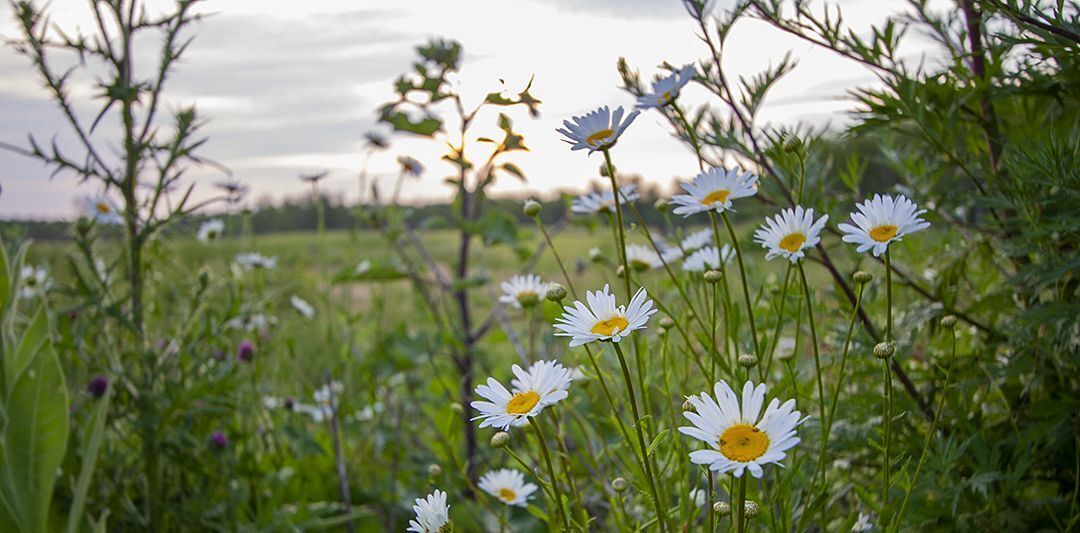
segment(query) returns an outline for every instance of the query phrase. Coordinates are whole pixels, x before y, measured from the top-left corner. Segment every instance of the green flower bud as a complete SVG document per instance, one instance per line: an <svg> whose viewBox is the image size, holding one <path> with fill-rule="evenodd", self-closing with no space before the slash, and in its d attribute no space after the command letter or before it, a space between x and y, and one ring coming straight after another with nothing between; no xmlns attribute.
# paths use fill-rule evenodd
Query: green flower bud
<svg viewBox="0 0 1080 533"><path fill-rule="evenodd" d="M759 514L760 508L757 502L750 500L746 500L744 504L744 515L747 519L751 519L756 518Z"/></svg>
<svg viewBox="0 0 1080 533"><path fill-rule="evenodd" d="M747 368L751 368L757 364L757 359L754 355L750 354L743 354L738 357L738 364L743 367Z"/></svg>
<svg viewBox="0 0 1080 533"><path fill-rule="evenodd" d="M659 212L666 212L669 207L669 201L662 199L658 199L654 204L654 209Z"/></svg>
<svg viewBox="0 0 1080 533"><path fill-rule="evenodd" d="M944 328L949 329L953 329L957 322L957 316L949 314L941 318L940 325Z"/></svg>
<svg viewBox="0 0 1080 533"><path fill-rule="evenodd" d="M440 465L432 463L428 467L428 472L429 476L433 478L438 477L442 475L443 471Z"/></svg>
<svg viewBox="0 0 1080 533"><path fill-rule="evenodd" d="M625 491L628 485L625 479L621 477L618 477L611 481L611 486L614 491L618 493Z"/></svg>
<svg viewBox="0 0 1080 533"><path fill-rule="evenodd" d="M722 517L731 514L731 507L729 503L722 501L718 501L713 505L713 509L715 513Z"/></svg>
<svg viewBox="0 0 1080 533"><path fill-rule="evenodd" d="M863 284L869 283L873 279L873 275L868 272L859 270L853 274L853 279L856 283Z"/></svg>
<svg viewBox="0 0 1080 533"><path fill-rule="evenodd" d="M717 270L709 270L704 273L704 280L708 283L712 284L719 283L724 278L721 272Z"/></svg>
<svg viewBox="0 0 1080 533"><path fill-rule="evenodd" d="M458 402L452 402L450 405L450 409L454 412L458 413L462 413L464 410L463 405Z"/></svg>
<svg viewBox="0 0 1080 533"><path fill-rule="evenodd" d="M518 303L524 308L531 308L535 306L539 301L539 297L536 293L530 292L522 292L518 294L517 299Z"/></svg>
<svg viewBox="0 0 1080 533"><path fill-rule="evenodd" d="M659 320L659 324L660 326L668 329L672 328L675 324L674 319L669 316L665 316Z"/></svg>
<svg viewBox="0 0 1080 533"><path fill-rule="evenodd" d="M683 411L690 412L695 412L695 409L693 404L692 404L689 399L685 400L682 406Z"/></svg>
<svg viewBox="0 0 1080 533"><path fill-rule="evenodd" d="M507 432L501 431L494 434L491 438L490 443L493 448L502 448L508 445L510 440L510 436Z"/></svg>
<svg viewBox="0 0 1080 533"><path fill-rule="evenodd" d="M566 287L558 283L551 283L545 295L546 299L553 302L561 302L567 295L567 291Z"/></svg>
<svg viewBox="0 0 1080 533"><path fill-rule="evenodd" d="M617 278L623 278L625 274L625 271L623 265L619 265L617 268L615 273Z"/></svg>
<svg viewBox="0 0 1080 533"><path fill-rule="evenodd" d="M540 203L534 200L530 199L524 203L523 208L523 212L526 216L533 217L537 216L541 210L542 207Z"/></svg>
<svg viewBox="0 0 1080 533"><path fill-rule="evenodd" d="M886 359L892 356L895 352L895 343L891 342L881 342L876 345L873 350L875 356L882 359Z"/></svg>

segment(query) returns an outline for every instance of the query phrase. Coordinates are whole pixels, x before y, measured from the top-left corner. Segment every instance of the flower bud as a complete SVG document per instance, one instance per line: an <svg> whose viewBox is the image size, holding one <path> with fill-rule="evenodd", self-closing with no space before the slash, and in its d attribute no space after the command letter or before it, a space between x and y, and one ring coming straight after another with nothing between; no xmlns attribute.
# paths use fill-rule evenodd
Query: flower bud
<svg viewBox="0 0 1080 533"><path fill-rule="evenodd" d="M535 200L529 199L524 203L523 208L523 213L527 216L534 217L540 213L541 209L541 204Z"/></svg>
<svg viewBox="0 0 1080 533"><path fill-rule="evenodd" d="M611 483L611 487L615 492L620 493L626 490L627 486L627 483L625 479L621 477L616 477Z"/></svg>
<svg viewBox="0 0 1080 533"><path fill-rule="evenodd" d="M107 392L109 384L108 380L105 376L99 375L95 375L87 384L86 389L89 394L96 398L100 398Z"/></svg>
<svg viewBox="0 0 1080 533"><path fill-rule="evenodd" d="M617 278L623 278L625 274L625 271L623 265L619 265L617 268L615 273Z"/></svg>
<svg viewBox="0 0 1080 533"><path fill-rule="evenodd" d="M566 287L558 283L551 283L549 286L545 296L547 300L554 302L561 302L567 295L567 291Z"/></svg>
<svg viewBox="0 0 1080 533"><path fill-rule="evenodd" d="M731 507L729 503L722 501L718 501L713 505L713 509L715 513L722 517L731 514Z"/></svg>
<svg viewBox="0 0 1080 533"><path fill-rule="evenodd" d="M250 341L244 340L239 343L237 350L237 359L241 362L247 363L252 361L255 355L255 347Z"/></svg>
<svg viewBox="0 0 1080 533"><path fill-rule="evenodd" d="M218 449L223 449L227 447L228 443L228 439L224 432L220 430L215 430L211 435L210 440L210 444Z"/></svg>
<svg viewBox="0 0 1080 533"><path fill-rule="evenodd" d="M457 402L453 402L450 404L450 408L453 412L457 413L461 413L465 410L464 409L461 403Z"/></svg>
<svg viewBox="0 0 1080 533"><path fill-rule="evenodd" d="M598 247L594 247L589 250L588 254L590 261L595 262L593 263L599 262L603 260L603 253Z"/></svg>
<svg viewBox="0 0 1080 533"><path fill-rule="evenodd" d="M752 500L746 500L744 504L744 515L747 519L751 519L755 518L759 515L760 509L758 503Z"/></svg>
<svg viewBox="0 0 1080 533"><path fill-rule="evenodd" d="M675 323L674 319L669 316L665 316L659 320L659 326L669 329L673 327Z"/></svg>
<svg viewBox="0 0 1080 533"><path fill-rule="evenodd" d="M433 478L438 477L442 475L443 471L440 465L432 463L428 467L428 472L429 476Z"/></svg>
<svg viewBox="0 0 1080 533"><path fill-rule="evenodd" d="M738 364L743 367L747 368L751 368L757 364L757 359L754 355L750 354L743 354L738 357Z"/></svg>
<svg viewBox="0 0 1080 533"><path fill-rule="evenodd" d="M659 212L666 212L669 207L669 202L664 199L658 199L654 204L654 209Z"/></svg>
<svg viewBox="0 0 1080 533"><path fill-rule="evenodd" d="M658 328L657 329L657 333L659 336L663 336L667 334L668 333L668 329L666 328L660 327Z"/></svg>
<svg viewBox="0 0 1080 533"><path fill-rule="evenodd" d="M891 342L882 342L875 345L873 351L875 356L879 358L884 359L891 357L895 352L895 343Z"/></svg>
<svg viewBox="0 0 1080 533"><path fill-rule="evenodd" d="M683 411L691 412L695 412L695 408L692 402L688 399L686 400L685 400L682 406Z"/></svg>
<svg viewBox="0 0 1080 533"><path fill-rule="evenodd" d="M502 448L508 445L510 440L510 436L507 432L501 431L494 434L491 438L490 443L493 448Z"/></svg>
<svg viewBox="0 0 1080 533"><path fill-rule="evenodd" d="M721 272L717 270L708 270L703 275L705 282L712 284L719 283L724 278Z"/></svg>
<svg viewBox="0 0 1080 533"><path fill-rule="evenodd" d="M869 283L873 279L873 275L868 272L860 270L853 274L853 279L856 283L863 284Z"/></svg>
<svg viewBox="0 0 1080 533"><path fill-rule="evenodd" d="M957 322L957 316L949 314L943 317L940 322L941 327L948 329L953 329Z"/></svg>

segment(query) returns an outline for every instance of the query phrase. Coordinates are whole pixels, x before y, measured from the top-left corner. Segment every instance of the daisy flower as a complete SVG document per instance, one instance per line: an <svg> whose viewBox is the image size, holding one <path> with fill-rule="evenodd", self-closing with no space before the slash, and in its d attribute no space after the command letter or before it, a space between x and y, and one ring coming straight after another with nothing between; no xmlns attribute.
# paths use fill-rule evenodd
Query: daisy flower
<svg viewBox="0 0 1080 533"><path fill-rule="evenodd" d="M565 312L555 323L556 336L571 336L570 347L578 346L594 341L604 341L619 342L631 331L645 328L649 319L656 311L651 300L646 300L647 295L644 288L639 289L630 302L629 306L617 306L615 296L609 293L609 286L605 284L601 291L586 291L588 306L576 300L573 306L564 306Z"/></svg>
<svg viewBox="0 0 1080 533"><path fill-rule="evenodd" d="M504 468L486 473L478 482L479 488L508 505L524 507L532 493L538 489L537 485L525 482L524 474L517 470Z"/></svg>
<svg viewBox="0 0 1080 533"><path fill-rule="evenodd" d="M920 217L926 210L917 210L917 205L902 195L895 197L877 194L873 198L857 205L858 213L850 213L851 220L855 225L844 223L839 224L839 229L844 233L842 241L857 244L857 252L863 253L870 249L875 257L882 255L887 249L891 242L902 240L904 236L928 228L931 224Z"/></svg>
<svg viewBox="0 0 1080 533"><path fill-rule="evenodd" d="M772 218L766 218L765 224L754 233L754 241L768 250L766 259L770 260L779 256L783 257L794 263L805 257L804 250L816 246L820 241L819 235L828 220L827 214L815 220L813 208L805 209L800 205L793 208L788 208Z"/></svg>
<svg viewBox="0 0 1080 533"><path fill-rule="evenodd" d="M694 507L702 507L705 505L707 497L707 490L696 487L689 491L688 495L691 502Z"/></svg>
<svg viewBox="0 0 1080 533"><path fill-rule="evenodd" d="M28 265L22 267L20 273L21 289L20 287L19 296L24 299L31 299L38 296L43 296L52 287L52 280L46 267L42 265L38 266L32 266Z"/></svg>
<svg viewBox="0 0 1080 533"><path fill-rule="evenodd" d="M681 433L705 442L710 448L689 453L692 463L709 466L710 470L720 473L730 473L740 478L747 469L755 479L763 476L762 466L771 463L779 464L786 456L786 451L800 443L795 428L802 422L800 412L794 410L796 401L790 399L781 405L777 399L772 399L762 416L761 411L765 398L766 386L747 381L743 387L741 406L739 398L725 381L719 381L714 386L715 400L705 392L687 398L695 410L682 413L694 426L678 428Z"/></svg>
<svg viewBox="0 0 1080 533"><path fill-rule="evenodd" d="M99 193L82 199L82 210L86 217L90 218L100 223L113 225L122 223L122 218L111 199L103 193Z"/></svg>
<svg viewBox="0 0 1080 533"><path fill-rule="evenodd" d="M419 161L412 157L403 155L397 158L399 164L401 165L402 171L413 176L419 176L423 173L424 169L423 165Z"/></svg>
<svg viewBox="0 0 1080 533"><path fill-rule="evenodd" d="M555 130L565 136L563 140L571 145L571 151L586 149L591 153L600 150L606 150L614 146L619 137L638 115L640 111L633 111L623 119L624 111L620 105L613 113L606 105L583 116L576 116L563 122L564 128Z"/></svg>
<svg viewBox="0 0 1080 533"><path fill-rule="evenodd" d="M571 371L554 361L539 361L531 366L527 372L516 364L511 368L516 378L511 381L512 390L508 390L496 379L488 377L487 384L476 386L475 393L488 401L472 401L471 406L482 414L472 419L481 421L479 428L490 426L501 430L524 425L529 417L536 416L546 407L565 399L568 395L567 390L573 379Z"/></svg>
<svg viewBox="0 0 1080 533"><path fill-rule="evenodd" d="M715 246L706 246L696 251L687 257L682 266L683 270L689 272L703 272L709 270L716 270L721 268L721 259L725 265L730 262L734 254L733 250L729 245L725 244L720 252Z"/></svg>
<svg viewBox="0 0 1080 533"><path fill-rule="evenodd" d="M223 221L219 219L214 219L202 223L199 228L197 234L198 240L205 243L215 240L223 234L225 229L225 225Z"/></svg>
<svg viewBox="0 0 1080 533"><path fill-rule="evenodd" d="M687 252L697 250L711 243L713 239L713 234L712 229L708 228L689 234L680 242L680 248Z"/></svg>
<svg viewBox="0 0 1080 533"><path fill-rule="evenodd" d="M311 319L314 317L315 311L314 307L307 301L297 295L292 295L290 298L290 303L293 308L307 319Z"/></svg>
<svg viewBox="0 0 1080 533"><path fill-rule="evenodd" d="M537 275L516 275L500 284L504 294L499 297L499 301L518 309L525 307L530 308L536 305L545 295L550 284L545 282Z"/></svg>
<svg viewBox="0 0 1080 533"><path fill-rule="evenodd" d="M637 107L641 109L657 108L667 106L677 98L681 90L688 82L692 80L696 72L694 65L689 64L667 76L656 80L652 82L652 92L642 94L638 99Z"/></svg>
<svg viewBox="0 0 1080 533"><path fill-rule="evenodd" d="M574 199L571 204L571 212L581 214L593 214L613 212L615 208L615 197L613 191L606 191L596 192L594 191L580 196ZM638 200L640 197L636 190L636 186L632 184L628 184L624 186L620 186L620 205Z"/></svg>
<svg viewBox="0 0 1080 533"><path fill-rule="evenodd" d="M242 271L249 271L259 269L274 269L277 265L277 257L272 257L264 256L258 253L252 252L238 254L234 260L234 265Z"/></svg>
<svg viewBox="0 0 1080 533"><path fill-rule="evenodd" d="M637 272L641 272L656 268L661 268L664 263L660 255L651 247L638 244L633 244L626 247L626 260L631 269Z"/></svg>
<svg viewBox="0 0 1080 533"><path fill-rule="evenodd" d="M730 170L726 170L722 168L713 168L697 175L692 182L681 185L687 194L674 195L671 202L677 205L671 212L688 217L694 214L710 210L721 212L732 209L732 200L756 195L758 177L750 173L737 168Z"/></svg>
<svg viewBox="0 0 1080 533"><path fill-rule="evenodd" d="M420 533L443 533L452 530L448 514L449 510L446 493L440 490L436 490L424 498L417 498L413 507L416 516L414 520L410 520L407 532Z"/></svg>

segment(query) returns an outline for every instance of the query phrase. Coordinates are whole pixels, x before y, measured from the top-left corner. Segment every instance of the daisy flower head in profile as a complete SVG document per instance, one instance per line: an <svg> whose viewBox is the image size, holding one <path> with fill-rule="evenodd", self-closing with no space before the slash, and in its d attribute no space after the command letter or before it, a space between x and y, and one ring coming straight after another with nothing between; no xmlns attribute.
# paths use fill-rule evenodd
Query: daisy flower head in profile
<svg viewBox="0 0 1080 533"><path fill-rule="evenodd" d="M215 240L223 234L225 229L225 223L220 219L213 219L203 222L200 226L197 233L197 237L200 242L206 243Z"/></svg>
<svg viewBox="0 0 1080 533"><path fill-rule="evenodd" d="M722 267L721 260L724 265L729 264L734 254L733 250L729 245L724 244L722 250L718 250L715 246L706 246L690 254L683 263L682 270L689 272L704 272L710 270L718 270Z"/></svg>
<svg viewBox="0 0 1080 533"><path fill-rule="evenodd" d="M530 274L526 275L516 275L501 283L502 294L499 298L500 302L518 309L534 307L545 295L550 284L542 281L539 275Z"/></svg>
<svg viewBox="0 0 1080 533"><path fill-rule="evenodd" d="M424 171L423 165L413 157L403 155L398 157L398 162L401 166L402 172L414 176L420 176Z"/></svg>
<svg viewBox="0 0 1080 533"><path fill-rule="evenodd" d="M858 254L870 250L876 258L886 252L890 243L901 240L905 236L928 228L931 224L920 217L926 210L919 210L915 204L902 195L895 196L876 194L873 198L856 205L858 212L851 213L850 218L854 224L840 223L839 228L843 233L842 241L856 244Z"/></svg>
<svg viewBox="0 0 1080 533"><path fill-rule="evenodd" d="M714 387L715 399L706 392L686 398L695 410L682 413L693 425L679 428L679 432L708 444L708 448L694 451L689 454L692 463L707 466L716 473L730 473L740 478L747 469L754 478L762 478L764 465L771 463L780 465L788 450L801 442L795 430L803 420L799 411L795 411L795 400L789 400L780 405L779 399L773 399L762 413L767 386L747 381L743 387L741 400L725 381L718 381Z"/></svg>
<svg viewBox="0 0 1080 533"><path fill-rule="evenodd" d="M771 219L767 217L765 223L754 233L754 240L768 251L765 259L770 260L776 257L783 257L794 263L805 257L805 250L816 246L820 241L820 233L829 219L827 214L815 220L813 208L805 209L801 206L785 209Z"/></svg>
<svg viewBox="0 0 1080 533"><path fill-rule="evenodd" d="M446 493L440 490L436 490L424 498L417 498L413 507L415 519L409 521L409 528L405 531L415 533L448 533L453 529L449 519L449 507Z"/></svg>
<svg viewBox="0 0 1080 533"><path fill-rule="evenodd" d="M587 150L591 153L600 150L607 150L614 146L620 136L639 114L636 110L626 115L624 110L620 105L613 113L606 105L582 116L576 116L563 122L564 128L560 128L555 131L566 137L564 141L571 145L571 150Z"/></svg>
<svg viewBox="0 0 1080 533"><path fill-rule="evenodd" d="M498 470L488 472L479 479L478 487L507 505L525 507L529 498L537 489L537 485L530 483L526 483L524 475L521 471L512 469L503 468Z"/></svg>
<svg viewBox="0 0 1080 533"><path fill-rule="evenodd" d="M664 263L664 259L651 247L639 244L631 244L626 247L626 259L629 266L634 272L641 272L662 267Z"/></svg>
<svg viewBox="0 0 1080 533"><path fill-rule="evenodd" d="M615 208L615 196L613 191L607 190L605 191L593 191L577 197L571 202L571 212L579 214L597 214L614 212ZM634 184L628 184L619 187L620 196L619 203L624 204L638 200L640 197Z"/></svg>
<svg viewBox="0 0 1080 533"><path fill-rule="evenodd" d="M693 64L688 64L667 76L659 78L652 82L652 90L643 94L638 98L637 107L641 109L660 108L668 105L675 101L683 87L692 80L697 71Z"/></svg>
<svg viewBox="0 0 1080 533"><path fill-rule="evenodd" d="M299 296L294 294L290 298L290 305L303 316L308 319L312 319L315 313L315 309L310 303Z"/></svg>
<svg viewBox="0 0 1080 533"><path fill-rule="evenodd" d="M475 393L487 401L473 401L470 405L481 414L472 419L481 421L479 427L483 428L488 426L503 430L524 425L529 417L536 416L546 407L559 402L569 396L567 391L573 379L571 371L555 361L539 361L526 370L515 364L512 368L515 377L511 382L512 389L508 390L495 378L489 377L486 384L476 386Z"/></svg>
<svg viewBox="0 0 1080 533"><path fill-rule="evenodd" d="M711 243L713 239L713 234L712 229L706 228L690 234L683 238L680 244L681 249L688 253L699 249Z"/></svg>
<svg viewBox="0 0 1080 533"><path fill-rule="evenodd" d="M580 346L593 341L604 341L619 342L633 331L645 328L650 317L657 312L651 300L647 300L647 295L644 288L639 289L627 306L616 306L616 296L609 292L609 286L605 284L601 291L586 291L587 306L580 301L575 301L573 306L565 306L563 315L555 321L554 327L557 331L555 336L571 336L570 347Z"/></svg>
<svg viewBox="0 0 1080 533"><path fill-rule="evenodd" d="M699 174L689 183L681 184L686 194L675 195L671 201L676 205L671 212L688 217L694 214L712 210L720 213L731 209L733 200L756 195L758 177L750 173L737 168L729 170L717 167L705 171Z"/></svg>
<svg viewBox="0 0 1080 533"><path fill-rule="evenodd" d="M254 252L238 253L234 259L234 266L242 271L247 271L264 269L268 270L276 268L277 264L277 258L267 256Z"/></svg>

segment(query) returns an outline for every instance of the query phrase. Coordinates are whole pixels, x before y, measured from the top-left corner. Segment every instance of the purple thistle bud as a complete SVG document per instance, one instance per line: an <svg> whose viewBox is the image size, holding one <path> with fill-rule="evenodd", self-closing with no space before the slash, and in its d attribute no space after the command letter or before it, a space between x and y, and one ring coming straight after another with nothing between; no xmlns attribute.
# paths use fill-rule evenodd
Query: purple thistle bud
<svg viewBox="0 0 1080 533"><path fill-rule="evenodd" d="M108 379L102 375L96 375L90 379L86 386L86 391L95 398L100 398L107 392L109 384Z"/></svg>
<svg viewBox="0 0 1080 533"><path fill-rule="evenodd" d="M238 360L242 362L251 362L255 355L255 347L250 341L244 340L238 345L237 356Z"/></svg>
<svg viewBox="0 0 1080 533"><path fill-rule="evenodd" d="M284 402L284 405L285 409L289 411L293 411L295 407L295 400L291 397L287 397Z"/></svg>
<svg viewBox="0 0 1080 533"><path fill-rule="evenodd" d="M223 449L227 447L228 443L228 439L224 432L220 430L215 430L212 434L210 438L210 443L215 447L219 449Z"/></svg>

